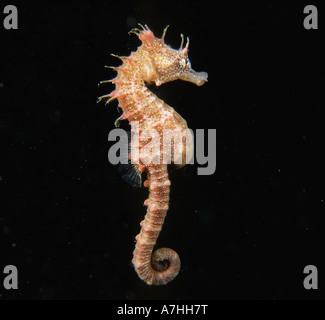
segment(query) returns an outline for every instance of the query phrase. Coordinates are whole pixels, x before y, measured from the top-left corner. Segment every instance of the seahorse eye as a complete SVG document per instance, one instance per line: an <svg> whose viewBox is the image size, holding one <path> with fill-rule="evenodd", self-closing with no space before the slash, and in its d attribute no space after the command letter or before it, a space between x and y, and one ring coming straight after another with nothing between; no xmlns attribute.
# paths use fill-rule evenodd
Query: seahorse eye
<svg viewBox="0 0 325 320"><path fill-rule="evenodd" d="M189 59L187 58L189 57L183 57L185 58L181 58L179 61L179 65L181 68L182 69L191 69L191 64Z"/></svg>

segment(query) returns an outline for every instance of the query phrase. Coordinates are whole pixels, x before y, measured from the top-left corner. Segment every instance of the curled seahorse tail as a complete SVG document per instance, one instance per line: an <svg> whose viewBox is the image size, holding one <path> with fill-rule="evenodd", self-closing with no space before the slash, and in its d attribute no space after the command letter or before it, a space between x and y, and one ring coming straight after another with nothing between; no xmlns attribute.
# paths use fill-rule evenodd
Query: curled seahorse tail
<svg viewBox="0 0 325 320"><path fill-rule="evenodd" d="M148 179L144 184L149 187L149 198L145 202L148 208L145 218L141 223L142 228L140 232L136 237L137 242L133 254L132 262L139 277L149 285L161 285L166 284L174 279L179 272L181 263L178 255L174 250L167 248L161 248L152 253L166 216L169 205L170 180L168 178L167 165L156 165L158 166L148 167Z"/></svg>
<svg viewBox="0 0 325 320"><path fill-rule="evenodd" d="M168 248L162 248L154 251L151 261L153 269L156 271L154 279L152 284L157 285L161 285L166 284L173 280L178 274L180 269L181 263L180 259L176 251L172 249Z"/></svg>

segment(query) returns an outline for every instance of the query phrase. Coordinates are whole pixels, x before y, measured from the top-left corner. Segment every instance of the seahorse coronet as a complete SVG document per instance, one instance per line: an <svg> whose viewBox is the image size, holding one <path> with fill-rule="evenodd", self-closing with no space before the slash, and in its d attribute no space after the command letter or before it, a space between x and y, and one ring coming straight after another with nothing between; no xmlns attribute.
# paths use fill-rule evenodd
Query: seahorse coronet
<svg viewBox="0 0 325 320"><path fill-rule="evenodd" d="M117 76L110 80L102 80L99 84L111 82L116 88L110 93L98 98L99 101L106 99L106 103L116 99L124 113L116 121L114 125L118 125L120 120L128 120L133 131L133 123L137 120L140 134L149 130L155 129L160 134L160 139L164 138L165 129L184 131L188 129L186 121L172 108L148 89L145 83L154 83L158 86L170 81L179 79L191 82L199 86L203 85L207 80L207 73L194 71L188 58L189 37L184 48L184 37L181 33L181 43L180 48L176 50L165 44L165 38L168 25L164 30L161 38L156 38L148 26L139 24L142 29L136 28L132 29L128 34L136 34L142 43L136 51L132 52L127 58L111 54L122 61L122 65L109 67L117 72ZM163 162L163 152L160 148L159 163L153 162L151 158L146 157L139 159L138 170L147 172L147 178L144 182L144 186L149 188L149 198L143 202L147 207L147 212L144 219L141 223L141 231L136 237L136 242L132 262L139 277L149 285L163 285L169 283L178 275L181 264L178 254L172 249L164 248L153 250L165 219L169 205L170 181L168 177L167 164ZM173 140L174 148L179 147L184 157L187 147L194 148L187 145L182 137L180 146L175 146L176 142ZM139 152L143 151L146 143L140 140L139 147ZM149 163L144 163L143 159L147 159ZM179 166L186 165L182 161Z"/></svg>

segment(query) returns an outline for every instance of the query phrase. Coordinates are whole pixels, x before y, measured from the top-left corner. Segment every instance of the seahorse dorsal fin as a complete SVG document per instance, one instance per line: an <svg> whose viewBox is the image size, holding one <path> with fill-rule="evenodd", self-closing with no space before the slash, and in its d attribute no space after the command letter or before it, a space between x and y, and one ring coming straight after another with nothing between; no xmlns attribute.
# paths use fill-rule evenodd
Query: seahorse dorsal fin
<svg viewBox="0 0 325 320"><path fill-rule="evenodd" d="M142 179L141 174L137 167L139 166L129 163L127 164L119 164L118 169L119 173L120 172L122 179L130 185L135 188L138 188L142 186Z"/></svg>
<svg viewBox="0 0 325 320"><path fill-rule="evenodd" d="M135 164L132 164L129 155L131 151L131 145L130 147L131 137L131 133L127 131L128 135L127 141L124 143L128 143L128 148L127 155L125 154L120 154L121 158L127 157L129 159L127 164L119 164L118 166L118 170L123 180L130 185L135 188L141 187L142 185L142 179L141 172L139 169L139 165ZM121 137L122 140L127 139L122 137ZM122 152L121 149L120 152Z"/></svg>

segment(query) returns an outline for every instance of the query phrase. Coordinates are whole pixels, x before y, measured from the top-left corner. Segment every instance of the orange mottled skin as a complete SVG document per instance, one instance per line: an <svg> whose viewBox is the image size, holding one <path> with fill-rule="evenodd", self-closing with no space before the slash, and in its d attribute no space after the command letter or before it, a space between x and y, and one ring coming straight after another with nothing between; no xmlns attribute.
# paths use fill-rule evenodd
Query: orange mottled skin
<svg viewBox="0 0 325 320"><path fill-rule="evenodd" d="M111 80L102 82L112 82L116 87L114 91L98 99L108 98L108 101L118 98L119 106L123 111L122 115L116 122L116 126L120 120L128 119L132 128L132 121L138 121L139 134L146 130L156 129L162 139L164 129L177 129L181 132L187 128L187 123L175 110L160 99L147 88L146 83L154 83L158 86L167 82L179 79L192 82L199 86L207 82L207 73L192 71L188 56L189 39L183 49L183 35L180 50L175 50L165 44L164 39L167 28L165 29L161 38L157 38L147 26L141 26L143 30L133 29L130 33L135 33L142 42L141 46L128 57L118 57L124 62L120 67L111 67L118 72L117 77ZM159 148L161 164L155 164L151 161L147 164L140 162L138 167L141 172L146 171L147 178L143 185L149 188L149 198L144 202L147 207L147 213L141 224L141 231L136 237L136 245L133 254L132 262L139 277L149 285L160 285L168 283L176 277L180 268L180 260L178 254L173 249L163 248L152 252L155 245L163 224L169 205L169 192L171 183L168 177L167 165L162 163L162 152ZM139 148L140 153L146 142L140 140ZM182 152L186 153L184 140L181 146Z"/></svg>

